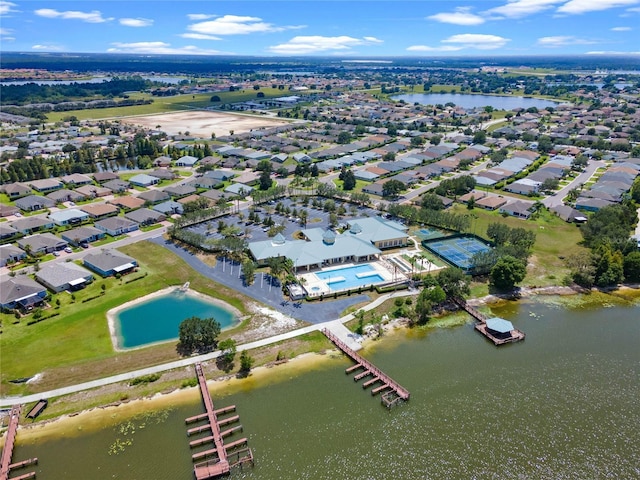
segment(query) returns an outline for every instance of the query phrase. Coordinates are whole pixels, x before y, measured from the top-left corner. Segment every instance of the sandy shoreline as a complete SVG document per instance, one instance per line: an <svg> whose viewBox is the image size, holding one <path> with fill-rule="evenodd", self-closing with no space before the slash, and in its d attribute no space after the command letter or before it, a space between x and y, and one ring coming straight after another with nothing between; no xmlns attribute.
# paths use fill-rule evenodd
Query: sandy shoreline
<svg viewBox="0 0 640 480"><path fill-rule="evenodd" d="M175 341L174 339L165 341L142 345L138 347L124 348L119 345L118 337L118 330L116 326L116 317L119 312L144 302L179 290L182 287L176 286L172 286L135 299L120 305L111 309L106 313L112 346L116 352L130 351L142 348L146 348L152 345ZM234 316L236 320L233 325L226 328L231 328L235 327L242 317L242 313L238 309L219 299L201 293L189 288L184 294L194 296L211 303L231 312Z"/></svg>
<svg viewBox="0 0 640 480"><path fill-rule="evenodd" d="M19 425L20 442L70 437L116 425L130 418L150 410L160 410L197 402L201 398L198 386L189 388L177 389L167 393L157 393L151 396L100 407L96 407L73 414L60 416L54 419L30 425ZM289 380L295 375L302 374L324 363L343 358L337 351L331 350L328 354L310 353L303 354L276 366L261 366L252 370L249 377L240 379L232 375L208 381L208 386L214 400L218 397L249 388L259 388L266 384Z"/></svg>

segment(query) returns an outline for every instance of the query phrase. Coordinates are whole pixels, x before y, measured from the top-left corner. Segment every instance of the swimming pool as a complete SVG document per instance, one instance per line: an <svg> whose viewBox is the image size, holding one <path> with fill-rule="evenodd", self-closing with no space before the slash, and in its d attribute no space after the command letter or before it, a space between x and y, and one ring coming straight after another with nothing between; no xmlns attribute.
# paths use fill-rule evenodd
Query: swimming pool
<svg viewBox="0 0 640 480"><path fill-rule="evenodd" d="M383 277L374 267L369 264L364 264L339 268L315 273L318 278L324 281L331 291L338 291L381 283L385 281Z"/></svg>

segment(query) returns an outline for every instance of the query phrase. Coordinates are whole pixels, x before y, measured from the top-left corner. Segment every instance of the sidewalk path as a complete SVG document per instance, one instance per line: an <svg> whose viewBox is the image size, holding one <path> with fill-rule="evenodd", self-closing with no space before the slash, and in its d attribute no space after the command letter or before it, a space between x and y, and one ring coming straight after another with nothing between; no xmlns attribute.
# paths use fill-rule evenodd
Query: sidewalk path
<svg viewBox="0 0 640 480"><path fill-rule="evenodd" d="M187 367L199 362L204 362L217 358L221 352L217 351L206 354L194 356L179 360L95 380L78 384L20 397L6 397L0 399L0 408L7 408L19 403L32 403L44 398L50 399L57 397L129 380L145 375L154 374L178 368ZM352 313L336 320L312 325L271 337L241 345L237 347L237 351L249 350L269 345L325 328L329 328L334 333L339 332L341 339L346 329L343 324L354 318ZM407 290L385 294L361 309L365 311L372 310L390 298L410 296L419 294L419 290ZM352 334L347 339L351 345L354 338Z"/></svg>

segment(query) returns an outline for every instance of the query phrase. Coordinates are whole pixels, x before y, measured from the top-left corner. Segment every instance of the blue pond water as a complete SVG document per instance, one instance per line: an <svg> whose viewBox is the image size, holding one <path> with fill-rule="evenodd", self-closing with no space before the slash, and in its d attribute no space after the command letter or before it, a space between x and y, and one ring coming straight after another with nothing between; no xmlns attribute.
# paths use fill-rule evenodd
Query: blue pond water
<svg viewBox="0 0 640 480"><path fill-rule="evenodd" d="M321 272L317 272L316 275L325 282L332 291L336 291L341 290L384 282L384 278L380 274L376 273L374 268L367 263L362 265L352 266Z"/></svg>
<svg viewBox="0 0 640 480"><path fill-rule="evenodd" d="M236 320L233 314L223 308L193 294L181 292L172 292L165 295L154 298L121 311L116 316L116 329L118 333L118 342L120 348L131 348L178 338L179 325L183 320L195 316L201 318L213 318L218 321L223 329L232 326Z"/></svg>

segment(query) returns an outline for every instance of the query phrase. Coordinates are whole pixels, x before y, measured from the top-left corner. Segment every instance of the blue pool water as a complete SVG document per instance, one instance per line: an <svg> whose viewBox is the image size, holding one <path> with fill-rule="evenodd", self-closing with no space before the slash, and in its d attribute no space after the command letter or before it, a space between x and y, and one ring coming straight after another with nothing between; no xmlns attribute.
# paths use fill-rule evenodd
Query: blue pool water
<svg viewBox="0 0 640 480"><path fill-rule="evenodd" d="M316 274L320 279L324 280L328 287L333 291L343 290L368 285L384 282L384 278L369 264L362 264L364 265L351 266L328 271L318 272Z"/></svg>
<svg viewBox="0 0 640 480"><path fill-rule="evenodd" d="M234 315L221 307L194 295L182 292L173 292L154 298L121 311L115 316L119 347L124 348L131 348L178 338L179 325L183 320L195 316L201 318L213 318L218 321L223 329L233 325L235 321Z"/></svg>

